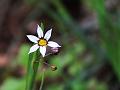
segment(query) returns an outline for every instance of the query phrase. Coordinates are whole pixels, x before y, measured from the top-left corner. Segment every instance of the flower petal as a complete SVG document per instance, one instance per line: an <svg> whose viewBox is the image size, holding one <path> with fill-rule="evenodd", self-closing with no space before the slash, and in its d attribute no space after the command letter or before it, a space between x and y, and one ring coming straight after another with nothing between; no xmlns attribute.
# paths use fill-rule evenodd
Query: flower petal
<svg viewBox="0 0 120 90"><path fill-rule="evenodd" d="M39 39L38 37L31 35L27 35L28 39L32 42L37 43Z"/></svg>
<svg viewBox="0 0 120 90"><path fill-rule="evenodd" d="M40 52L42 55L44 57L46 53L46 46L40 46Z"/></svg>
<svg viewBox="0 0 120 90"><path fill-rule="evenodd" d="M47 31L44 37L46 40L49 40L51 36L52 29L51 29Z"/></svg>
<svg viewBox="0 0 120 90"><path fill-rule="evenodd" d="M30 49L30 50L28 54L29 54L35 51L39 48L38 44L33 45Z"/></svg>
<svg viewBox="0 0 120 90"><path fill-rule="evenodd" d="M60 45L55 42L51 41L49 41L48 44L48 46L53 47L62 47Z"/></svg>
<svg viewBox="0 0 120 90"><path fill-rule="evenodd" d="M37 33L39 38L43 37L43 33L42 29L38 24L37 27Z"/></svg>

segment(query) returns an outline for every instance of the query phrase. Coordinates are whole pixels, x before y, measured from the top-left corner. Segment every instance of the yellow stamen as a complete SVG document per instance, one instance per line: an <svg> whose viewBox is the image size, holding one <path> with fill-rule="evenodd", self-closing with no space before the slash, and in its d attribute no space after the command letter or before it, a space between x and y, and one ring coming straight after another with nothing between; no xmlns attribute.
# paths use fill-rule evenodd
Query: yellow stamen
<svg viewBox="0 0 120 90"><path fill-rule="evenodd" d="M46 46L47 45L47 41L45 39L41 39L38 41L38 45L41 46Z"/></svg>

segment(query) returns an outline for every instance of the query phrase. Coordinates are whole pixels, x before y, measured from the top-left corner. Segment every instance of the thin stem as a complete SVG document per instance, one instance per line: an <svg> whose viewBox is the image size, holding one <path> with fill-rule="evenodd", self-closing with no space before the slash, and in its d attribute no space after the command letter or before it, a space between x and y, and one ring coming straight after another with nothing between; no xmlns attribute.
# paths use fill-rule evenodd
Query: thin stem
<svg viewBox="0 0 120 90"><path fill-rule="evenodd" d="M43 70L41 82L39 90L43 90L42 89L44 81L44 78L45 70Z"/></svg>

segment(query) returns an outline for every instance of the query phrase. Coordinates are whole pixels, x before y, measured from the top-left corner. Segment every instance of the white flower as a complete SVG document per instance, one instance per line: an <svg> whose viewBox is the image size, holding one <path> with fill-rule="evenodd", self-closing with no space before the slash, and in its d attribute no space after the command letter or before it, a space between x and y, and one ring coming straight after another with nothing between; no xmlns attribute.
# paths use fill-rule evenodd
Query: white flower
<svg viewBox="0 0 120 90"><path fill-rule="evenodd" d="M34 45L30 48L29 54L30 53L31 53L35 51L39 48L40 50L40 52L42 55L44 57L46 53L46 48L47 46L54 47L61 47L61 46L57 44L58 43L51 41L47 41L50 39L51 35L52 29L48 30L44 36L43 33L43 32L40 26L38 24L37 27L37 31L38 37L37 37L33 35L27 35L28 39L32 42L36 44Z"/></svg>

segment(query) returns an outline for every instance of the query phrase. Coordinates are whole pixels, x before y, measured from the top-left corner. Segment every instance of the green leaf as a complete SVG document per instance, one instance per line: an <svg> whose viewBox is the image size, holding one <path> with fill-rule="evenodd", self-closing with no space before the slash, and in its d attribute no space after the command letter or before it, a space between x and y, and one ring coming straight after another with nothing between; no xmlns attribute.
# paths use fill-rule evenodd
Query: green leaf
<svg viewBox="0 0 120 90"><path fill-rule="evenodd" d="M31 65L32 67L33 54L32 52L31 54L29 54L28 64L27 69L26 82L26 90L30 90L28 89L29 87L30 81L32 68Z"/></svg>
<svg viewBox="0 0 120 90"><path fill-rule="evenodd" d="M41 21L41 25L40 25L43 31L44 31L44 25Z"/></svg>
<svg viewBox="0 0 120 90"><path fill-rule="evenodd" d="M10 78L6 80L5 80L0 89L1 90L24 90L25 86L25 80L24 79L20 79Z"/></svg>
<svg viewBox="0 0 120 90"><path fill-rule="evenodd" d="M31 67L32 68L30 73L28 74L30 74L30 78L28 90L33 90L36 78L38 68L40 59L39 55L40 57L39 50L37 50L36 53L35 59L32 64Z"/></svg>

